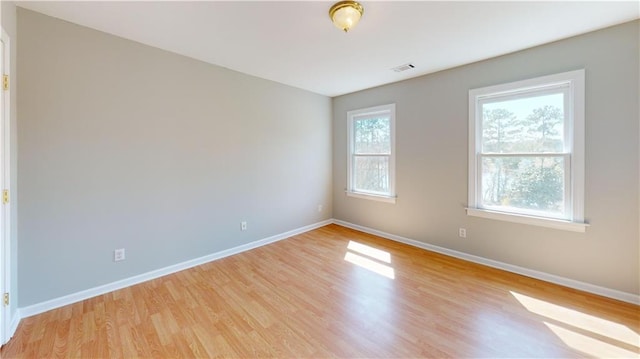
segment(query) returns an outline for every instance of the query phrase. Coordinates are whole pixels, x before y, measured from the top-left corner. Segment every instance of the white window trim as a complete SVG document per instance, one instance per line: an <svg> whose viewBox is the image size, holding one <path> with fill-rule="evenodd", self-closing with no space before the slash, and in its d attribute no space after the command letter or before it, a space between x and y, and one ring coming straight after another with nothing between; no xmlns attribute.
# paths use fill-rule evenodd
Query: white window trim
<svg viewBox="0 0 640 359"><path fill-rule="evenodd" d="M397 196L395 190L395 103L367 108L347 112L347 129L348 143L347 154L348 158L347 163L347 188L345 191L346 195L351 197L378 201L395 204ZM355 190L353 180L353 154L354 150L353 131L353 125L354 119L378 114L380 113L389 113L390 119L390 144L389 167L389 195L383 194L360 191Z"/></svg>
<svg viewBox="0 0 640 359"><path fill-rule="evenodd" d="M589 225L584 222L584 175L585 151L584 147L585 131L585 71L583 69L573 71L504 84L469 90L469 154L468 203L467 214L472 216L579 232L584 232ZM565 152L571 153L571 168L570 173L564 173L570 180L570 193L571 197L568 201L571 208L569 212L570 219L560 219L517 213L498 211L479 207L478 191L479 187L479 164L481 139L476 127L479 120L477 110L480 101L493 97L515 96L519 93L527 92L561 84L565 84L569 86L568 106L564 108L569 111L569 122L564 134L567 138Z"/></svg>

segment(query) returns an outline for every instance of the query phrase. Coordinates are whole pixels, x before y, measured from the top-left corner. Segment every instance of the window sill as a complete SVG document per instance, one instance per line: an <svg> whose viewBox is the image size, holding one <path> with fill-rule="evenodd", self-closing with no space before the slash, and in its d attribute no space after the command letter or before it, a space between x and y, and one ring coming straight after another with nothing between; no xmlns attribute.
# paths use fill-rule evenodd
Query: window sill
<svg viewBox="0 0 640 359"><path fill-rule="evenodd" d="M396 196L392 196L378 195L360 192L355 192L346 190L345 192L347 196L352 197L363 199L373 200L382 202L395 204L396 202Z"/></svg>
<svg viewBox="0 0 640 359"><path fill-rule="evenodd" d="M584 233L589 224L580 222L574 222L565 220L546 218L500 212L483 209L471 208L466 208L467 215L472 216L491 219L511 222L539 226L556 229Z"/></svg>

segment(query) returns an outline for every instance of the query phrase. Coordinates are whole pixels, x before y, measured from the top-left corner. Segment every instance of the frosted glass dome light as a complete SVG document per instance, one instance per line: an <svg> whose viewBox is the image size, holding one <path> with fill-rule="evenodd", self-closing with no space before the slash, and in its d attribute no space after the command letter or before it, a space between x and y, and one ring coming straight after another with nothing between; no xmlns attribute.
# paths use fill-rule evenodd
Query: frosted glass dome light
<svg viewBox="0 0 640 359"><path fill-rule="evenodd" d="M347 32L358 23L365 9L358 2L352 1L341 1L332 6L329 11L329 16L336 27L346 32Z"/></svg>

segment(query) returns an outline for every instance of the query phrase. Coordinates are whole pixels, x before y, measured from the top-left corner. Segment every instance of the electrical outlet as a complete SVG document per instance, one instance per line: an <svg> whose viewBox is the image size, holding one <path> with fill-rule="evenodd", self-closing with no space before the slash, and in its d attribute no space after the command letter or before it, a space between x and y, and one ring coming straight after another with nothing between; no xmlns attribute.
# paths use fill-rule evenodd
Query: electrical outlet
<svg viewBox="0 0 640 359"><path fill-rule="evenodd" d="M464 238L466 238L467 232L466 234L466 229L464 228L459 228L459 237Z"/></svg>
<svg viewBox="0 0 640 359"><path fill-rule="evenodd" d="M242 221L241 224L241 231L243 231L247 230L247 223L246 221Z"/></svg>
<svg viewBox="0 0 640 359"><path fill-rule="evenodd" d="M318 212L322 212L323 208L323 207L320 203L317 208Z"/></svg>
<svg viewBox="0 0 640 359"><path fill-rule="evenodd" d="M114 262L125 260L125 249L123 248L119 249L114 250Z"/></svg>

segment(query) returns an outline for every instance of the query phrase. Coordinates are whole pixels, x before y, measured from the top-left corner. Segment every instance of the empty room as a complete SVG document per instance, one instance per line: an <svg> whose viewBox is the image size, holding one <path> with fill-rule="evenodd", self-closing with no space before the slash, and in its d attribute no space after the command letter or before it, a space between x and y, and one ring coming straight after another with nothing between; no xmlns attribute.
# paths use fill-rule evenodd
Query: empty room
<svg viewBox="0 0 640 359"><path fill-rule="evenodd" d="M640 358L640 4L636 1L468 1L2 1L0 160L0 343L1 358L259 358L452 358Z"/></svg>

